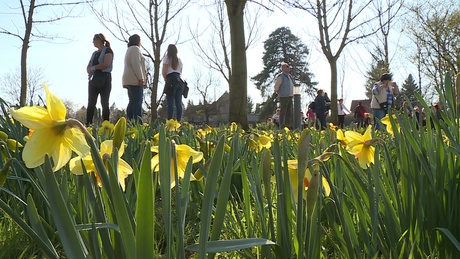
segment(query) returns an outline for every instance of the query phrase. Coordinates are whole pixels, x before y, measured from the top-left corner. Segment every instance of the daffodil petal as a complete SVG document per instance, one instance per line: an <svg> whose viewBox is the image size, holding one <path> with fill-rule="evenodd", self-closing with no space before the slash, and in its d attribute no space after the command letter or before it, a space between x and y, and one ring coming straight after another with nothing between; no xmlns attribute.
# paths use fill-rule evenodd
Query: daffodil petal
<svg viewBox="0 0 460 259"><path fill-rule="evenodd" d="M59 98L49 91L48 85L44 84L44 88L46 93L46 99L47 107L50 117L51 115L52 120L59 121L64 121L66 116L66 108L64 104Z"/></svg>
<svg viewBox="0 0 460 259"><path fill-rule="evenodd" d="M47 109L37 106L26 106L16 110L10 108L10 112L15 119L25 126L31 129L38 130L44 128L49 128L54 122L50 116Z"/></svg>
<svg viewBox="0 0 460 259"><path fill-rule="evenodd" d="M57 146L57 148L53 149L53 153L51 155L53 159L54 164L54 168L53 172L58 170L67 164L71 158L72 154L72 150L67 147L63 142L60 142Z"/></svg>
<svg viewBox="0 0 460 259"><path fill-rule="evenodd" d="M63 141L65 142L66 146L67 147L74 151L74 152L80 156L85 156L90 153L90 148L86 141L86 140L83 133L78 129L75 128L65 129Z"/></svg>
<svg viewBox="0 0 460 259"><path fill-rule="evenodd" d="M39 166L44 163L44 158L46 154L51 155L52 151L58 143L58 139L55 135L51 130L36 130L30 138L24 148L22 156L27 168L34 168Z"/></svg>
<svg viewBox="0 0 460 259"><path fill-rule="evenodd" d="M95 171L94 163L93 163L91 155L88 155L84 157L76 157L71 159L69 163L69 168L71 172L72 173L76 175L83 175L83 168L81 162L82 161L87 172L90 172Z"/></svg>

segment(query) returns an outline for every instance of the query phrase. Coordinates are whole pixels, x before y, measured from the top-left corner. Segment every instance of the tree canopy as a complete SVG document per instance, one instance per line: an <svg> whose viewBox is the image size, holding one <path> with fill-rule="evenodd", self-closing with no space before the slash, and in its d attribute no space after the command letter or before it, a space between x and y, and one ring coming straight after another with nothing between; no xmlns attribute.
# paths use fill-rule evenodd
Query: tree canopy
<svg viewBox="0 0 460 259"><path fill-rule="evenodd" d="M316 90L315 86L317 82L312 82L313 74L309 72L307 58L308 60L309 51L306 45L302 43L300 39L292 33L290 29L286 27L280 27L270 34L268 38L264 43L264 53L262 58L264 67L260 73L251 78L264 99L272 95L273 91L273 84L276 79L276 75L280 73L280 67L283 62L285 62L289 64L291 68L291 74L293 77L296 85L300 85L308 94L312 96Z"/></svg>

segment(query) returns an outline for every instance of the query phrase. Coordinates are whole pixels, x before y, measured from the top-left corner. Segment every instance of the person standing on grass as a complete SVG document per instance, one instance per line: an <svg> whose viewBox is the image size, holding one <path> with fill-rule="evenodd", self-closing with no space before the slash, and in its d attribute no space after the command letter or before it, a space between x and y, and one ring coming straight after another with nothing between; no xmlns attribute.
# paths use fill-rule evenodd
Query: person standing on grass
<svg viewBox="0 0 460 259"><path fill-rule="evenodd" d="M345 106L343 103L343 99L341 98L339 99L338 100L338 121L339 125L338 125L342 130L344 126L344 123L345 115L350 112Z"/></svg>
<svg viewBox="0 0 460 259"><path fill-rule="evenodd" d="M316 120L316 129L326 130L326 114L327 110L325 97L325 93L323 89L319 89L318 91L317 89L317 95L314 102L315 102L315 106Z"/></svg>
<svg viewBox="0 0 460 259"><path fill-rule="evenodd" d="M127 89L128 93L129 102L126 111L128 120L134 120L142 124L142 109L143 91L146 86L147 76L146 66L145 63L145 59L140 50L141 40L140 36L136 34L133 35L128 38L128 47L127 51L125 55L124 64L124 69L122 79L122 83L123 87Z"/></svg>
<svg viewBox="0 0 460 259"><path fill-rule="evenodd" d="M354 116L355 120L356 118L357 128L361 128L365 125L363 124L365 119L366 110L363 106L361 101L359 101L357 106L355 109Z"/></svg>
<svg viewBox="0 0 460 259"><path fill-rule="evenodd" d="M177 121L180 121L182 116L182 97L184 89L184 83L182 82L181 75L183 66L182 61L178 56L178 52L177 47L173 44L169 44L166 55L163 59L162 75L165 81L165 87L164 91L166 95L167 111L167 119L173 119L174 107L176 108L176 117Z"/></svg>
<svg viewBox="0 0 460 259"><path fill-rule="evenodd" d="M96 105L99 94L101 98L102 114L103 121L109 121L110 114L109 105L109 99L112 86L112 80L111 73L113 65L113 61L114 53L110 47L110 43L102 33L93 35L93 44L97 49L93 53L87 66L87 71L89 80L88 89L88 101L86 119L86 126L91 126L93 123L93 119L96 108Z"/></svg>
<svg viewBox="0 0 460 259"><path fill-rule="evenodd" d="M388 114L388 109L392 107L394 97L399 94L399 90L397 84L392 81L392 75L388 73L384 73L381 77L380 81L375 83L372 92L373 95L371 99L371 105L372 111L374 118L374 129L379 130L379 121Z"/></svg>
<svg viewBox="0 0 460 259"><path fill-rule="evenodd" d="M285 127L292 128L293 106L293 97L294 81L290 73L290 68L287 63L283 63L281 66L282 73L278 75L274 87L275 92L278 94L280 105L280 129L283 129Z"/></svg>

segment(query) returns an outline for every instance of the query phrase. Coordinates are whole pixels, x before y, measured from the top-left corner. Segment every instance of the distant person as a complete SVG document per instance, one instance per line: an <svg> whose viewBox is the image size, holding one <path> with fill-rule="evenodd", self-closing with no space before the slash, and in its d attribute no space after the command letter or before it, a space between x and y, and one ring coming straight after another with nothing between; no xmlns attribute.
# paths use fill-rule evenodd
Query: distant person
<svg viewBox="0 0 460 259"><path fill-rule="evenodd" d="M109 121L110 112L109 107L109 99L112 86L112 82L111 71L112 71L114 54L110 47L110 43L102 33L100 33L93 36L93 43L97 50L92 55L87 67L87 71L89 80L88 89L88 101L86 119L86 126L91 126L93 123L93 119L96 108L97 99L99 95L101 97L102 115L103 120Z"/></svg>
<svg viewBox="0 0 460 259"><path fill-rule="evenodd" d="M328 92L324 92L324 99L326 103L326 112L325 110L326 117L329 113L330 109L330 105L331 101L327 93Z"/></svg>
<svg viewBox="0 0 460 259"><path fill-rule="evenodd" d="M338 125L342 130L344 126L345 115L348 113L351 113L345 106L343 103L343 99L339 98L341 99L338 99Z"/></svg>
<svg viewBox="0 0 460 259"><path fill-rule="evenodd" d="M364 116L363 127L366 128L371 124L371 120L370 115L369 113L365 113Z"/></svg>
<svg viewBox="0 0 460 259"><path fill-rule="evenodd" d="M276 111L271 118L273 123L274 123L277 128L279 129L280 125L280 108L277 108Z"/></svg>
<svg viewBox="0 0 460 259"><path fill-rule="evenodd" d="M136 34L133 35L128 38L128 48L125 55L124 64L124 69L122 79L122 86L127 89L129 101L126 112L128 120L134 120L142 124L142 111L143 91L146 85L147 77L147 72L145 63L145 59L140 50L141 40L140 36Z"/></svg>
<svg viewBox="0 0 460 259"><path fill-rule="evenodd" d="M412 117L412 112L407 101L404 101L402 106L401 111L406 114L407 114L408 117Z"/></svg>
<svg viewBox="0 0 460 259"><path fill-rule="evenodd" d="M307 123L308 127L311 127L316 125L316 118L315 107L315 103L313 102L308 106L307 115Z"/></svg>
<svg viewBox="0 0 460 259"><path fill-rule="evenodd" d="M180 121L182 116L182 97L185 86L181 78L181 75L183 67L182 60L178 56L178 52L177 48L174 44L170 44L167 49L166 55L163 59L162 75L165 81L165 85L164 92L166 94L167 112L167 119L172 119L174 112L174 106L176 109L176 117L177 121Z"/></svg>
<svg viewBox="0 0 460 259"><path fill-rule="evenodd" d="M274 87L275 91L278 95L280 103L280 128L289 127L287 128L292 128L293 106L293 95L294 81L290 73L290 68L287 63L283 63L281 66L282 73L279 74L276 80Z"/></svg>
<svg viewBox="0 0 460 259"><path fill-rule="evenodd" d="M324 90L320 89L318 90L317 91L317 95L314 102L315 102L316 123L316 128L319 129L325 130L326 128L326 115L327 111L325 98L325 94Z"/></svg>
<svg viewBox="0 0 460 259"><path fill-rule="evenodd" d="M379 123L378 121L385 117L388 112L388 109L392 106L394 97L399 94L399 90L397 84L394 82L392 82L392 75L388 73L384 73L381 77L380 81L375 83L372 92L373 95L371 99L371 105L372 111L374 118L374 129L379 129Z"/></svg>
<svg viewBox="0 0 460 259"><path fill-rule="evenodd" d="M355 108L354 117L355 118L357 123L357 127L360 128L364 126L363 124L365 117L366 110L363 106L361 101L359 101L357 107Z"/></svg>

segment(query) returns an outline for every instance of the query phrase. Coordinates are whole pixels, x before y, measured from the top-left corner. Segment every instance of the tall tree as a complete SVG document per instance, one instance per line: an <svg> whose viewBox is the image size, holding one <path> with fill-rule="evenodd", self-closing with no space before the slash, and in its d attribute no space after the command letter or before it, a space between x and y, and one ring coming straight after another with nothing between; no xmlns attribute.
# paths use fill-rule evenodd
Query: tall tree
<svg viewBox="0 0 460 259"><path fill-rule="evenodd" d="M350 44L358 41L376 33L379 29L370 27L377 18L376 16L366 16L366 11L369 10L369 6L372 0L357 1L353 0L321 0L287 0L286 2L295 7L306 11L316 19L319 32L319 36L318 40L322 51L328 62L330 67L331 83L330 81L331 91L331 103L337 103L338 69L337 62L345 47ZM331 114L335 124L337 123L338 115L337 105L331 105Z"/></svg>
<svg viewBox="0 0 460 259"><path fill-rule="evenodd" d="M417 103L417 99L414 94L414 93L419 91L419 87L418 87L416 82L411 73L407 77L401 87L400 92L398 96L396 96L395 105L396 107L400 107L405 100L406 99L408 99L411 104L414 105Z"/></svg>
<svg viewBox="0 0 460 259"><path fill-rule="evenodd" d="M142 48L145 53L144 55L150 60L153 65L153 77L151 85L150 108L152 122L156 120L158 116L157 109L157 95L161 71L160 72L162 56L161 46L168 40L174 43L178 41L177 39L171 39L175 34L178 38L180 33L173 30L172 23L177 16L190 5L194 1L181 0L177 1L171 0L160 1L156 0L148 1L147 2L126 0L121 1L115 0L111 0L107 5L100 8L95 5L91 5L91 10L95 13L101 24L107 28L115 38L121 41L128 42L129 36L135 33L140 33L142 40ZM178 46L179 52L181 51L180 46Z"/></svg>
<svg viewBox="0 0 460 259"><path fill-rule="evenodd" d="M229 76L229 122L235 122L241 125L243 129L248 130L249 128L247 112L247 70L246 49L244 27L244 10L247 0L225 0L230 30L231 56L231 72Z"/></svg>
<svg viewBox="0 0 460 259"><path fill-rule="evenodd" d="M407 27L410 37L417 46L417 52L413 57L421 67L420 69L427 78L427 82L422 82L421 76L419 82L419 86L426 89L421 92L425 92L429 95L429 89L434 89L433 85L444 91L443 83L444 75L450 71L452 75L456 75L460 70L460 59L458 55L460 52L460 8L456 0L429 1L431 2L415 3L409 6L410 13Z"/></svg>
<svg viewBox="0 0 460 259"><path fill-rule="evenodd" d="M45 105L44 101L40 95L44 93L42 90L43 89L42 85L46 80L44 74L44 67L27 67L26 80L27 84L26 104L33 105ZM17 69L12 69L8 72L4 74L0 80L1 84L0 88L2 93L2 97L11 105L20 105L21 101L21 71L18 67Z"/></svg>
<svg viewBox="0 0 460 259"><path fill-rule="evenodd" d="M373 87L375 83L376 82L380 80L382 74L385 73L389 73L387 66L384 60L378 60L372 62L370 70L366 72L366 78L365 93L367 98L371 99L373 95L372 92Z"/></svg>
<svg viewBox="0 0 460 259"><path fill-rule="evenodd" d="M40 41L46 41L50 42L60 37L57 34L55 35L44 33L36 27L39 25L55 23L65 18L74 17L73 13L78 12L75 7L91 1L69 1L63 0L56 2L57 1L35 0L30 0L28 1L20 0L17 2L8 3L13 5L17 4L20 6L9 7L13 10L20 10L21 22L13 22L13 28L8 29L6 24L0 25L0 33L12 36L19 39L22 43L21 50L21 75L20 106L27 105L27 93L28 89L27 78L27 57L30 44L33 40Z"/></svg>
<svg viewBox="0 0 460 259"><path fill-rule="evenodd" d="M286 27L280 27L270 34L268 38L264 43L264 53L262 58L264 66L263 70L258 74L251 78L254 82L256 86L261 92L262 97L266 98L272 95L274 91L273 88L274 81L276 80L276 75L280 74L280 65L284 62L288 63L291 68L291 74L293 77L296 85L303 87L308 94L313 97L316 90L315 86L318 82L312 82L313 75L309 71L307 62L309 51L306 45L302 43L300 39L292 33L290 29Z"/></svg>

